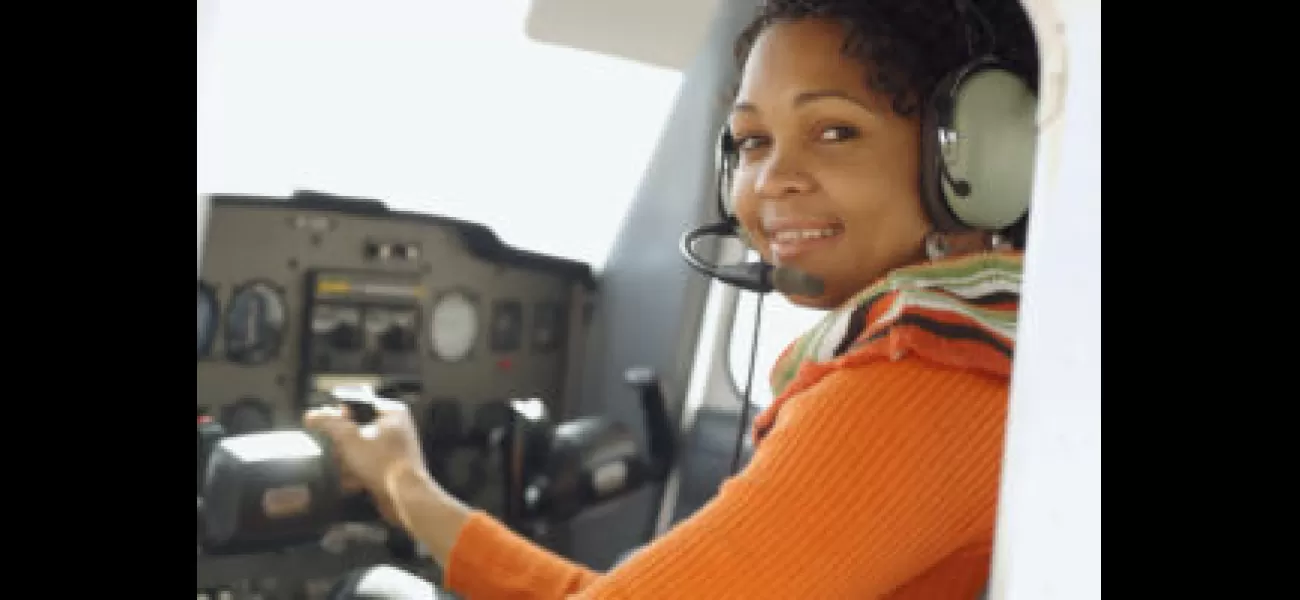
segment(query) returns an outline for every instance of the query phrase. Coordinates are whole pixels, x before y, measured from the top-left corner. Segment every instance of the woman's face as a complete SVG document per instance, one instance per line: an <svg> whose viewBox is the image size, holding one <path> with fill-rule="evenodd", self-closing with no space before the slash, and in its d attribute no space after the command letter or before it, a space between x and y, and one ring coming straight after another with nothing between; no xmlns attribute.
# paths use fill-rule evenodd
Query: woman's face
<svg viewBox="0 0 1300 600"><path fill-rule="evenodd" d="M796 304L824 308L837 306L887 272L923 258L924 238L931 227L920 203L918 176L919 120L897 115L890 106L891 98L868 89L866 66L842 55L843 31L835 22L808 19L771 25L759 36L748 58L729 124L740 154L731 189L736 214L764 259L773 264L793 267L824 280L824 293L818 298L791 296Z"/></svg>

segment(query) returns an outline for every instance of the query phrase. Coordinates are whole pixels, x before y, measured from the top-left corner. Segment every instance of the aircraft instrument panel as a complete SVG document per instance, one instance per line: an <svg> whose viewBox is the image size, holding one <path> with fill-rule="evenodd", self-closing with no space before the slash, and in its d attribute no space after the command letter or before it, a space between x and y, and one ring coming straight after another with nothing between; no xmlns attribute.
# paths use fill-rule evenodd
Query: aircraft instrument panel
<svg viewBox="0 0 1300 600"><path fill-rule="evenodd" d="M581 263L513 249L482 226L453 219L392 211L378 201L300 192L288 198L225 195L211 197L198 286L197 410L219 421L231 434L300 426L302 413L334 385L365 382L407 402L416 418L431 470L441 483L462 500L499 515L501 507L500 459L487 450L493 430L504 424L508 398L539 398L557 415L579 385L579 363L595 289L591 268Z"/></svg>

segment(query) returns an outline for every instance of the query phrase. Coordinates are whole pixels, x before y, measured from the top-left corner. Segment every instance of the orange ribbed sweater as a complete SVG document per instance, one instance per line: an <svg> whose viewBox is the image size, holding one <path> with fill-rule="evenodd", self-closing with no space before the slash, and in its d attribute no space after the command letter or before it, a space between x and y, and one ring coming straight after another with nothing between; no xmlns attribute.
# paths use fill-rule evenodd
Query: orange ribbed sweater
<svg viewBox="0 0 1300 600"><path fill-rule="evenodd" d="M446 568L447 587L471 600L519 599L792 599L974 599L987 579L995 518L1008 388L1006 376L942 365L916 352L894 360L845 362L767 411L780 411L745 470L725 482L712 502L609 573L602 575L541 549L481 512L473 515L459 535Z"/></svg>

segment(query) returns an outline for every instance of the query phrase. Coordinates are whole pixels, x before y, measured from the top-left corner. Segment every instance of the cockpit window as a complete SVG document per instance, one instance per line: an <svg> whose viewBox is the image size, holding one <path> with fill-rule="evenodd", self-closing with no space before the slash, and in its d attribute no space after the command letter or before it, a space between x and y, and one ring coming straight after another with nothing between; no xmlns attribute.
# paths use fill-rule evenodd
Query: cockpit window
<svg viewBox="0 0 1300 600"><path fill-rule="evenodd" d="M287 195L297 188L382 199L394 208L446 215L488 225L513 246L585 261L600 270L610 250L669 113L682 76L680 72L602 55L532 42L524 33L529 0L351 2L226 0L201 15L199 59L198 192Z"/></svg>

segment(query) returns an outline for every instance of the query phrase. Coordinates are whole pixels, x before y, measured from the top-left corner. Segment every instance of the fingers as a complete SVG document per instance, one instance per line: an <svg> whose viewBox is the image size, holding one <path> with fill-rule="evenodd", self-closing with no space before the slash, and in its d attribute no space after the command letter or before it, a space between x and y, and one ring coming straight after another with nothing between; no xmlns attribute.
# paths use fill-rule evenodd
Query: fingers
<svg viewBox="0 0 1300 600"><path fill-rule="evenodd" d="M352 400L352 402L363 402L372 406L378 415L389 414L404 414L409 412L406 404L401 401L383 398L373 397L362 400ZM351 418L353 417L347 402L337 404L330 404L317 407L308 412L308 416L314 413L331 416L338 414Z"/></svg>
<svg viewBox="0 0 1300 600"><path fill-rule="evenodd" d="M381 415L392 414L404 414L408 412L407 406L404 402L396 400L381 398L376 398L371 400L375 407L377 412Z"/></svg>
<svg viewBox="0 0 1300 600"><path fill-rule="evenodd" d="M304 417L304 427L324 434L334 442L331 449L331 453L340 466L340 484L343 490L351 492L363 489L362 481L353 473L349 469L343 455L343 445L350 442L352 438L357 436L357 427L346 413L345 407L337 406L324 406L309 410Z"/></svg>
<svg viewBox="0 0 1300 600"><path fill-rule="evenodd" d="M341 406L322 406L313 408L307 411L304 416L304 425L310 429L319 429L326 422L347 416Z"/></svg>
<svg viewBox="0 0 1300 600"><path fill-rule="evenodd" d="M411 428L409 410L404 402L394 400L374 398L365 401L374 407L376 413L373 421L365 425L357 425L347 404L322 406L309 410L304 417L304 426L309 429L324 433L337 443L348 443L362 439L375 439L383 432Z"/></svg>
<svg viewBox="0 0 1300 600"><path fill-rule="evenodd" d="M324 406L309 410L304 417L304 426L308 429L324 433L337 442L350 439L357 436L357 427L347 413L345 407L335 406Z"/></svg>
<svg viewBox="0 0 1300 600"><path fill-rule="evenodd" d="M370 401L373 405L376 412L374 420L371 425L366 428L373 435L377 435L380 429L388 430L405 428L410 420L409 409L404 402L388 399L377 398Z"/></svg>

